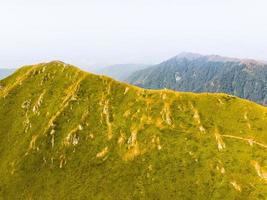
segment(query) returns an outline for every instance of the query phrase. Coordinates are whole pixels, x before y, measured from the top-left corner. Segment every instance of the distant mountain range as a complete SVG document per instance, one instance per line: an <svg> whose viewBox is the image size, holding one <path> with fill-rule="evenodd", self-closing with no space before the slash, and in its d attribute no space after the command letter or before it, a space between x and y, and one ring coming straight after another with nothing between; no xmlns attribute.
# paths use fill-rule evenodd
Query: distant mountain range
<svg viewBox="0 0 267 200"><path fill-rule="evenodd" d="M58 61L23 67L0 83L0 199L110 199L154 199L162 200L171 199L264 199L267 194L267 172L266 168L267 146L267 108L246 100L225 94L200 94L177 92L166 90L147 90L116 81L104 76L99 76L84 72L73 66ZM191 69L187 64L195 60L176 58L172 62L185 64L184 71ZM195 63L216 63L219 67L224 66L223 62L212 62L200 57ZM204 78L218 69L210 67L210 73L202 74ZM176 82L182 80L177 73ZM228 65L232 67L233 63L227 61ZM243 67L244 63L235 65ZM182 70L174 72L181 74Z"/></svg>
<svg viewBox="0 0 267 200"><path fill-rule="evenodd" d="M126 79L128 77L134 72L145 68L149 66L148 65L140 64L117 64L119 65L114 65L97 69L92 72L102 75L105 75L113 78L117 80L122 81Z"/></svg>
<svg viewBox="0 0 267 200"><path fill-rule="evenodd" d="M189 53L183 53L164 62L136 72L129 76L125 81L132 84L145 88L154 89L161 89L166 88L178 91L226 93L241 97L267 106L267 65L265 62L246 59L229 58L216 55L202 56L204 55Z"/></svg>
<svg viewBox="0 0 267 200"><path fill-rule="evenodd" d="M0 69L0 80L12 74L15 70L15 69L1 68Z"/></svg>

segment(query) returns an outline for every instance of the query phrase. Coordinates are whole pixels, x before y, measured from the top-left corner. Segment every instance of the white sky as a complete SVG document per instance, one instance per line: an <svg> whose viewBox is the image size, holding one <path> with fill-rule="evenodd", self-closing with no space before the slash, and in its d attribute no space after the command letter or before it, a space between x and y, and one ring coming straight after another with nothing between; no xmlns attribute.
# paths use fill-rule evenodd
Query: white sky
<svg viewBox="0 0 267 200"><path fill-rule="evenodd" d="M183 51L187 51L205 54L217 54L235 57L244 57L267 60L267 0L262 0L0 0L0 67L17 67L21 65L53 60L60 60L81 66L109 65L119 63L158 63Z"/></svg>

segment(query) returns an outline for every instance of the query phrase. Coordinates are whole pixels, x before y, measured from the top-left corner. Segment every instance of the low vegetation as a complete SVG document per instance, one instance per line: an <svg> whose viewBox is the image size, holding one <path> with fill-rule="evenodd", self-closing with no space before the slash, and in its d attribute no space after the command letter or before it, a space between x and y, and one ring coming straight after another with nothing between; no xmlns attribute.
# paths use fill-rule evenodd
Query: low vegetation
<svg viewBox="0 0 267 200"><path fill-rule="evenodd" d="M267 108L226 94L200 94L176 92L168 90L147 90L115 81L109 78L86 73L73 66L60 62L52 62L23 67L7 78L0 81L0 199L166 199L264 199L267 195L267 136Z"/></svg>

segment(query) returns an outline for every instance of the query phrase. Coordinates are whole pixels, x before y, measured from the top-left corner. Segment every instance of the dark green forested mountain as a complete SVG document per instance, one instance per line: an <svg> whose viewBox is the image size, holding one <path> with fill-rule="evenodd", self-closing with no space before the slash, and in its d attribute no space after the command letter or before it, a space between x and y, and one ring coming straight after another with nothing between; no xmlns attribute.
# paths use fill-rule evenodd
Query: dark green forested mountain
<svg viewBox="0 0 267 200"><path fill-rule="evenodd" d="M134 73L125 81L144 88L157 89L167 88L179 91L204 92L221 92L230 94L254 101L267 106L267 63L250 60L246 60L216 56L204 56L197 54L187 53L183 53L162 63Z"/></svg>
<svg viewBox="0 0 267 200"><path fill-rule="evenodd" d="M0 199L9 200L22 199L166 199L265 199L267 195L267 108L243 99L224 94L200 94L177 92L166 90L147 90L118 82L104 76L98 76L84 72L72 66L59 62L53 62L24 67L0 82Z"/></svg>

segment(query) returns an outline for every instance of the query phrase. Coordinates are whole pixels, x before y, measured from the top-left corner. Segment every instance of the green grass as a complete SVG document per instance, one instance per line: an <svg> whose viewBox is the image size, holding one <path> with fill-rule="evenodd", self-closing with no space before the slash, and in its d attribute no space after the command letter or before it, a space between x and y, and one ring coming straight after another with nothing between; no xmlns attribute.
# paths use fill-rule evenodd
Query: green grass
<svg viewBox="0 0 267 200"><path fill-rule="evenodd" d="M115 81L107 77L90 74L60 62L51 62L22 68L9 77L0 81L1 88L0 95L0 199L191 199L264 199L267 195L267 179L260 177L254 166L260 166L260 175L267 171L266 148L262 145L267 145L267 108L242 99L224 94L200 94L175 92L167 90L146 90ZM218 136L223 148L218 150ZM245 139L253 139L252 145Z"/></svg>

